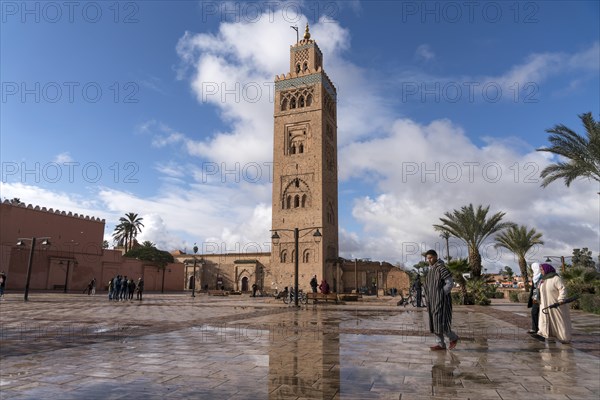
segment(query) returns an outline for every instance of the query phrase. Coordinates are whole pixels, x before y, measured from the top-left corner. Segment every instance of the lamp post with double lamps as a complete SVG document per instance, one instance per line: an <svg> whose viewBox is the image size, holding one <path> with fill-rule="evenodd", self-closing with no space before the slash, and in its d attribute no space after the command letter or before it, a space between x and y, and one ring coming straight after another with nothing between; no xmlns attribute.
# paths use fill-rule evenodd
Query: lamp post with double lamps
<svg viewBox="0 0 600 400"><path fill-rule="evenodd" d="M194 250L194 258L193 273L191 289L192 289L192 293L191 297L195 297L196 277L196 269L197 263L196 254L198 250L196 243L194 243L193 252Z"/></svg>
<svg viewBox="0 0 600 400"><path fill-rule="evenodd" d="M42 240L41 245L46 246L50 246L50 240L49 242L50 237L34 237L30 238L18 238L17 247L24 247L25 245L24 240L31 240L31 245L28 262L25 287L24 297L24 301L28 301L28 295L30 283L32 264L34 251L37 240Z"/></svg>
<svg viewBox="0 0 600 400"><path fill-rule="evenodd" d="M545 262L549 263L553 260L551 259L560 259L561 261L561 272L564 273L566 268L565 259L566 257L571 258L573 257L571 256L545 256L546 258Z"/></svg>
<svg viewBox="0 0 600 400"><path fill-rule="evenodd" d="M299 287L299 244L300 232L305 231L310 231L315 230L313 237L316 243L319 243L322 237L322 235L319 230L319 227L300 228L288 229L280 229L272 230L273 233L271 238L272 238L274 244L278 244L280 239L278 231L285 231L294 233L294 293L295 298L294 301L295 307L299 305L298 293ZM306 236L309 232L308 232L302 236Z"/></svg>

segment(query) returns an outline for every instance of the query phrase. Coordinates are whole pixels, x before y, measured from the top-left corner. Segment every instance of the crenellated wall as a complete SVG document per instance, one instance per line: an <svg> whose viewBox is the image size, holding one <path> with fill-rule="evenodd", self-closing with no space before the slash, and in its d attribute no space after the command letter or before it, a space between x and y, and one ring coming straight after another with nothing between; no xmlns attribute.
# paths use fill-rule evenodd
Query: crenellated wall
<svg viewBox="0 0 600 400"><path fill-rule="evenodd" d="M184 274L183 264L169 264L164 269L136 260L123 257L121 250L102 249L104 237L105 221L99 218L37 206L13 203L6 201L0 204L0 270L7 272L7 291L24 290L32 238L37 238L32 260L30 290L64 290L65 284L69 292L82 292L92 278L96 278L98 292L103 291L109 279L118 274L137 277L144 275L146 291L157 291L163 288L167 291L181 291ZM46 246L42 244L42 238L49 238L50 245ZM21 238L24 245L16 246Z"/></svg>

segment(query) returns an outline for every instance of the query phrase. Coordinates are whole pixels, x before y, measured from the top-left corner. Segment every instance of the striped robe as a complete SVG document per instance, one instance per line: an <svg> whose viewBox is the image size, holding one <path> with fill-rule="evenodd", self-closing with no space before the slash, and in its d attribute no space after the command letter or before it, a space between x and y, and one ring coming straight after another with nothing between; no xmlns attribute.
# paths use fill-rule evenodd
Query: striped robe
<svg viewBox="0 0 600 400"><path fill-rule="evenodd" d="M430 267L429 271L426 276L424 288L425 288L426 297L429 319L430 332L440 335L451 330L452 314L452 303L450 294L444 294L443 287L445 284L445 279L453 277L444 264L443 260L438 259L436 263Z"/></svg>

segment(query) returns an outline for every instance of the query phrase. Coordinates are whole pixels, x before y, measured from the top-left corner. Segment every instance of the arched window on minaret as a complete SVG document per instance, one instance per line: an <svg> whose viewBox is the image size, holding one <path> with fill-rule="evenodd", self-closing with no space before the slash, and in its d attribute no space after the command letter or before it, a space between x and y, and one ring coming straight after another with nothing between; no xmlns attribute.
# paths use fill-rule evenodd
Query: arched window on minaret
<svg viewBox="0 0 600 400"><path fill-rule="evenodd" d="M310 252L309 250L305 250L303 254L303 263L309 263L310 261Z"/></svg>
<svg viewBox="0 0 600 400"><path fill-rule="evenodd" d="M312 95L310 93L307 97L306 101L306 105L307 107L311 106L313 99Z"/></svg>
<svg viewBox="0 0 600 400"><path fill-rule="evenodd" d="M280 257L280 259L281 263L286 263L287 261L287 250L282 250Z"/></svg>
<svg viewBox="0 0 600 400"><path fill-rule="evenodd" d="M304 62L303 67L303 71L308 71L308 63L306 62Z"/></svg>
<svg viewBox="0 0 600 400"><path fill-rule="evenodd" d="M292 154L296 154L296 146L294 142L291 147L290 152Z"/></svg>
<svg viewBox="0 0 600 400"><path fill-rule="evenodd" d="M302 94L299 98L299 100L298 104L299 108L303 108L305 105L304 95L303 97Z"/></svg>
<svg viewBox="0 0 600 400"><path fill-rule="evenodd" d="M296 99L294 98L293 97L290 101L290 109L295 109L296 107Z"/></svg>
<svg viewBox="0 0 600 400"><path fill-rule="evenodd" d="M296 195L294 198L294 208L298 208L300 205L300 199L299 195Z"/></svg>
<svg viewBox="0 0 600 400"><path fill-rule="evenodd" d="M287 110L288 106L288 101L287 99L283 99L283 101L281 103L281 111L283 111Z"/></svg>
<svg viewBox="0 0 600 400"><path fill-rule="evenodd" d="M299 180L297 177L294 181L295 187L298 188L299 186L300 181Z"/></svg>
<svg viewBox="0 0 600 400"><path fill-rule="evenodd" d="M286 208L289 209L291 208L291 195L288 195L286 199Z"/></svg>
<svg viewBox="0 0 600 400"><path fill-rule="evenodd" d="M304 151L304 147L302 143L300 143L299 148L299 154L302 154Z"/></svg>
<svg viewBox="0 0 600 400"><path fill-rule="evenodd" d="M303 194L301 202L301 207L304 208L305 208L306 204L307 197L306 194Z"/></svg>
<svg viewBox="0 0 600 400"><path fill-rule="evenodd" d="M290 262L295 262L295 250L293 250L292 249L291 254Z"/></svg>
<svg viewBox="0 0 600 400"><path fill-rule="evenodd" d="M296 73L300 73L301 69L300 63L296 64Z"/></svg>

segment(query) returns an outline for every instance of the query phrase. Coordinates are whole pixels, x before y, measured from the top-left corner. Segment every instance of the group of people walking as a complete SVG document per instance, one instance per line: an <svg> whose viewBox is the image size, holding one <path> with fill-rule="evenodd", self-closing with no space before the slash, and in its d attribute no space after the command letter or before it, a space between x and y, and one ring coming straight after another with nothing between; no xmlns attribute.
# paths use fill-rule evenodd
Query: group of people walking
<svg viewBox="0 0 600 400"><path fill-rule="evenodd" d="M534 274L528 307L532 308L532 329L528 331L534 338L543 341L554 338L563 343L569 343L571 339L571 323L566 288L562 280L552 265L533 263L532 267ZM452 302L450 293L454 284L451 273L434 250L429 250L424 254L430 267L424 283L430 331L436 337L436 345L429 347L433 351L437 351L455 348L459 341L458 335L451 330L452 317ZM446 345L445 338L450 342Z"/></svg>
<svg viewBox="0 0 600 400"><path fill-rule="evenodd" d="M136 293L136 299L141 301L142 299L144 287L144 280L140 277L136 283L133 279L129 279L125 276L118 275L108 282L108 299L111 300L118 301L133 300L134 293Z"/></svg>

